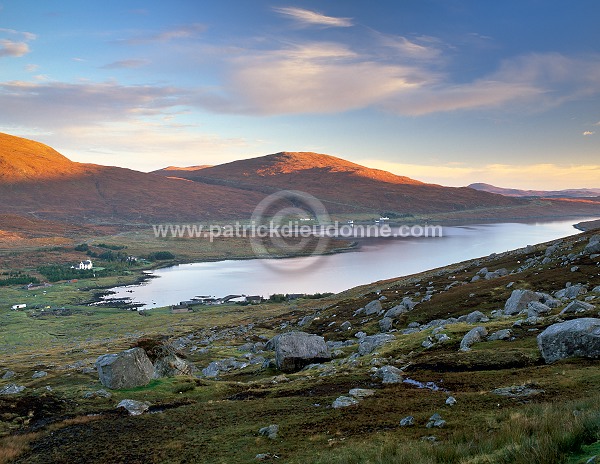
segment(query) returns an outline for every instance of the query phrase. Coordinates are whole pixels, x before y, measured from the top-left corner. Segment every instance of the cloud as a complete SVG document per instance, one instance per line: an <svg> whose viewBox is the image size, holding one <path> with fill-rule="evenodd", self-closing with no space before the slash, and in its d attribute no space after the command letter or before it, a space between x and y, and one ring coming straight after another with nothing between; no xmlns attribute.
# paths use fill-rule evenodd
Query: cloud
<svg viewBox="0 0 600 464"><path fill-rule="evenodd" d="M21 31L13 30L15 29L0 28L0 33L16 36L20 38L25 41L30 41L35 40L37 36L34 34L29 32Z"/></svg>
<svg viewBox="0 0 600 464"><path fill-rule="evenodd" d="M39 69L39 65L33 64L29 64L25 66L25 70L28 72L34 72L38 70Z"/></svg>
<svg viewBox="0 0 600 464"><path fill-rule="evenodd" d="M24 42L15 42L8 40L0 40L0 57L21 57L30 52L29 45Z"/></svg>
<svg viewBox="0 0 600 464"><path fill-rule="evenodd" d="M381 45L387 49L386 52L389 53L389 49L394 50L402 56L410 58L423 59L431 59L438 58L442 52L439 47L440 43L436 39L429 37L423 38L420 40L410 40L405 37L374 32ZM418 43L420 41L424 43Z"/></svg>
<svg viewBox="0 0 600 464"><path fill-rule="evenodd" d="M342 18L327 16L320 13L305 9L293 7L277 7L272 9L282 15L291 18L303 26L315 25L329 27L350 27L354 25L350 18Z"/></svg>
<svg viewBox="0 0 600 464"><path fill-rule="evenodd" d="M102 69L132 69L141 67L151 63L147 60L143 59L128 59L126 60L116 61L102 66Z"/></svg>
<svg viewBox="0 0 600 464"><path fill-rule="evenodd" d="M581 134L585 136L590 136L595 134L595 132L593 131L585 131Z"/></svg>
<svg viewBox="0 0 600 464"><path fill-rule="evenodd" d="M547 163L541 164L519 165L493 164L474 166L452 165L424 165L404 163L397 163L374 159L363 159L356 162L372 167L381 169L427 182L453 186L463 186L477 182L489 183L500 187L511 188L546 190L577 188L600 188L600 165L562 165Z"/></svg>
<svg viewBox="0 0 600 464"><path fill-rule="evenodd" d="M179 39L189 39L196 38L206 30L206 25L198 23L192 23L194 24L183 25L156 33L141 36L121 41L130 45L137 45L155 42L167 42Z"/></svg>

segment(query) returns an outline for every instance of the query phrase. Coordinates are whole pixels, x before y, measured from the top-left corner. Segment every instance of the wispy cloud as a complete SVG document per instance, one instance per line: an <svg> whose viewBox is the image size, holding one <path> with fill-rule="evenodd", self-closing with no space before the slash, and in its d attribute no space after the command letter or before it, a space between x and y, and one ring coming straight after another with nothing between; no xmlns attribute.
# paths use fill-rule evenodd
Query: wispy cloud
<svg viewBox="0 0 600 464"><path fill-rule="evenodd" d="M36 35L32 33L19 31L12 29L0 28L0 34L10 37L12 38L0 38L0 58L5 57L21 57L30 52L28 42L36 39Z"/></svg>
<svg viewBox="0 0 600 464"><path fill-rule="evenodd" d="M155 42L167 42L180 39L191 39L197 37L206 31L206 25L199 23L194 23L192 24L182 25L169 29L154 33L144 34L126 40L120 41L132 45L136 45Z"/></svg>
<svg viewBox="0 0 600 464"><path fill-rule="evenodd" d="M142 67L150 63L148 60L142 59L126 59L128 60L123 60L112 62L101 67L104 69L133 69L137 68Z"/></svg>
<svg viewBox="0 0 600 464"><path fill-rule="evenodd" d="M295 7L277 7L272 9L282 15L291 18L301 25L306 26L315 25L329 27L348 27L353 26L352 18L345 18L328 16L314 11Z"/></svg>
<svg viewBox="0 0 600 464"><path fill-rule="evenodd" d="M33 64L28 64L25 66L25 70L28 72L34 72L38 70L39 69L39 65Z"/></svg>
<svg viewBox="0 0 600 464"><path fill-rule="evenodd" d="M585 136L590 136L595 134L595 132L593 131L585 131L581 134Z"/></svg>
<svg viewBox="0 0 600 464"><path fill-rule="evenodd" d="M378 39L381 45L385 47L387 53L391 49L395 51L400 55L405 57L421 59L431 59L439 57L441 53L441 49L439 48L440 42L430 37L425 38L421 40L410 40L406 37L394 35L384 34L374 31L374 33Z"/></svg>

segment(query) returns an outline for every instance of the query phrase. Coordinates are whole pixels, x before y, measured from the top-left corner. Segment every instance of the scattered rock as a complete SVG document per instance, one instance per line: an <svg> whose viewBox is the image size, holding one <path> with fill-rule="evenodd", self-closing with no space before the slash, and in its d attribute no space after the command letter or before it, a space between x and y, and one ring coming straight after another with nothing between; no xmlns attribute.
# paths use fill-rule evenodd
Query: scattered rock
<svg viewBox="0 0 600 464"><path fill-rule="evenodd" d="M533 385L521 385L517 386L513 386L498 388L492 391L492 393L498 395L513 398L519 398L537 395L538 394L544 393L544 390L533 388Z"/></svg>
<svg viewBox="0 0 600 464"><path fill-rule="evenodd" d="M349 395L360 400L367 397L372 396L375 394L375 390L370 389L354 388L349 391Z"/></svg>
<svg viewBox="0 0 600 464"><path fill-rule="evenodd" d="M470 330L463 338L460 345L460 351L469 351L471 346L476 343L481 342L487 334L487 330L483 326L479 326Z"/></svg>
<svg viewBox="0 0 600 464"><path fill-rule="evenodd" d="M488 337L488 341L503 340L508 340L510 339L512 335L512 331L509 329L502 329L496 332L495 332Z"/></svg>
<svg viewBox="0 0 600 464"><path fill-rule="evenodd" d="M441 428L445 426L446 425L446 421L442 419L440 415L438 413L434 413L429 419L429 420L426 425L426 428L432 428L436 427L437 428Z"/></svg>
<svg viewBox="0 0 600 464"><path fill-rule="evenodd" d="M394 366L387 365L375 370L374 377L381 380L383 384L392 384L401 383L403 380L402 371Z"/></svg>
<svg viewBox="0 0 600 464"><path fill-rule="evenodd" d="M346 396L340 396L333 402L332 407L337 409L338 408L342 408L352 406L358 404L359 402L358 400L352 397Z"/></svg>
<svg viewBox="0 0 600 464"><path fill-rule="evenodd" d="M414 417L412 416L407 416L400 420L400 426L403 427L407 427L414 426L415 424Z"/></svg>
<svg viewBox="0 0 600 464"><path fill-rule="evenodd" d="M381 311L382 311L382 306L380 301L378 300L374 300L369 303L364 307L364 311L366 315L370 315L377 314Z"/></svg>
<svg viewBox="0 0 600 464"><path fill-rule="evenodd" d="M100 390L86 392L82 395L85 399L106 398L111 398L112 394L106 390L104 389L98 389Z"/></svg>
<svg viewBox="0 0 600 464"><path fill-rule="evenodd" d="M384 315L385 317L392 318L392 319L396 318L400 315L405 313L408 312L408 308L403 304L402 304L395 306L388 310Z"/></svg>
<svg viewBox="0 0 600 464"><path fill-rule="evenodd" d="M21 393L27 387L17 385L15 384L10 384L0 389L0 395L4 395L15 394Z"/></svg>
<svg viewBox="0 0 600 464"><path fill-rule="evenodd" d="M143 402L129 399L125 399L118 403L117 408L123 408L127 410L130 415L141 415L149 409L150 405L148 402Z"/></svg>
<svg viewBox="0 0 600 464"><path fill-rule="evenodd" d="M185 360L175 354L170 354L168 355L157 359L154 364L154 378L171 377L182 375L192 375L192 366Z"/></svg>
<svg viewBox="0 0 600 464"><path fill-rule="evenodd" d="M540 334L538 335L537 340L538 346L544 359L548 363L552 363L561 359L576 357L600 358L600 319L594 318L581 318L551 325Z"/></svg>
<svg viewBox="0 0 600 464"><path fill-rule="evenodd" d="M451 396L447 398L445 402L446 405L453 406L457 403L457 400L453 397Z"/></svg>
<svg viewBox="0 0 600 464"><path fill-rule="evenodd" d="M380 331L383 332L388 332L392 329L393 321L390 317L385 317L379 321Z"/></svg>
<svg viewBox="0 0 600 464"><path fill-rule="evenodd" d="M600 253L600 240L595 240L595 238L599 236L598 235L594 235L596 236L591 237L589 242L584 249L584 253L589 255L594 254Z"/></svg>
<svg viewBox="0 0 600 464"><path fill-rule="evenodd" d="M560 315L574 313L579 313L594 310L595 306L592 304L576 300L568 304L560 313Z"/></svg>
<svg viewBox="0 0 600 464"><path fill-rule="evenodd" d="M538 316L541 314L545 314L551 311L551 308L545 304L538 301L532 301L534 302L530 302L527 306L526 313L528 317L531 316Z"/></svg>
<svg viewBox="0 0 600 464"><path fill-rule="evenodd" d="M467 315L465 321L469 324L475 324L482 321L486 323L489 319L480 311L473 311Z"/></svg>
<svg viewBox="0 0 600 464"><path fill-rule="evenodd" d="M2 378L4 380L8 380L14 377L16 374L15 372L11 370L7 370L3 375Z"/></svg>
<svg viewBox="0 0 600 464"><path fill-rule="evenodd" d="M44 377L48 375L47 372L43 371L37 371L32 375L32 379L36 379Z"/></svg>
<svg viewBox="0 0 600 464"><path fill-rule="evenodd" d="M385 344L394 340L396 338L391 334L378 334L362 337L359 341L358 354L361 356L371 353L377 348Z"/></svg>
<svg viewBox="0 0 600 464"><path fill-rule="evenodd" d="M577 284L575 285L570 285L566 288L558 291L554 294L558 298L564 298L573 299L577 298L581 294L587 293L587 289L581 284Z"/></svg>
<svg viewBox="0 0 600 464"><path fill-rule="evenodd" d="M111 389L122 389L148 385L153 376L154 368L146 353L142 348L133 348L117 354L109 354L100 356L97 360L95 365L98 371L99 379L102 385Z"/></svg>
<svg viewBox="0 0 600 464"><path fill-rule="evenodd" d="M340 325L340 329L344 331L351 330L352 326L350 322L349 321L345 321Z"/></svg>
<svg viewBox="0 0 600 464"><path fill-rule="evenodd" d="M294 372L300 370L310 364L325 362L331 360L331 355L323 337L317 335L300 332L289 332L274 337L275 358L277 368L285 372Z"/></svg>
<svg viewBox="0 0 600 464"><path fill-rule="evenodd" d="M268 426L261 428L258 432L260 436L264 436L272 440L273 440L277 439L279 430L279 426L275 424L273 424Z"/></svg>
<svg viewBox="0 0 600 464"><path fill-rule="evenodd" d="M513 291L509 299L505 302L504 314L509 315L513 315L517 314L526 309L528 304L535 301L540 301L540 295L535 292L528 290L524 290L518 289Z"/></svg>

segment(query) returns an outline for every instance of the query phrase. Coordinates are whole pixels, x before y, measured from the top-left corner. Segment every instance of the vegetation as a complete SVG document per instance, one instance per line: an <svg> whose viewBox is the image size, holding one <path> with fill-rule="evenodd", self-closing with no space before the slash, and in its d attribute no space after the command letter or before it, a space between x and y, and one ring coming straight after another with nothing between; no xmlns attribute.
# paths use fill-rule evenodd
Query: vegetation
<svg viewBox="0 0 600 464"><path fill-rule="evenodd" d="M150 253L152 254L148 255L148 260L152 261L163 260L170 260L175 259L175 255L172 253L168 251L157 251L159 252Z"/></svg>

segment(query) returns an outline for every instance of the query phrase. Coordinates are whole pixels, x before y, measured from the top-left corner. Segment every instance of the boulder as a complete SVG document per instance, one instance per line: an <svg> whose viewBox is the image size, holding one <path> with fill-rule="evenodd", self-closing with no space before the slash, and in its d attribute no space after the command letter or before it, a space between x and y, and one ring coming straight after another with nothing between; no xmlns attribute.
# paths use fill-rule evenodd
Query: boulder
<svg viewBox="0 0 600 464"><path fill-rule="evenodd" d="M7 370L3 375L1 378L4 380L7 380L13 378L16 374L15 372L11 370Z"/></svg>
<svg viewBox="0 0 600 464"><path fill-rule="evenodd" d="M46 371L37 371L32 375L32 379L35 379L42 378L48 375Z"/></svg>
<svg viewBox="0 0 600 464"><path fill-rule="evenodd" d="M513 291L509 299L505 302L504 314L509 315L513 315L517 314L527 308L527 305L531 302L540 301L541 297L538 293L528 290L517 289Z"/></svg>
<svg viewBox="0 0 600 464"><path fill-rule="evenodd" d="M414 426L415 423L414 418L413 416L407 416L400 420L400 424L398 424L402 427L407 427Z"/></svg>
<svg viewBox="0 0 600 464"><path fill-rule="evenodd" d="M496 278L505 276L509 274L507 269L503 268L502 268L495 271L486 273L483 277L487 280L490 280Z"/></svg>
<svg viewBox="0 0 600 464"><path fill-rule="evenodd" d="M426 428L434 428L432 427L440 428L444 427L446 425L446 421L442 419L440 415L438 413L434 413L429 419L429 420L426 425Z"/></svg>
<svg viewBox="0 0 600 464"><path fill-rule="evenodd" d="M408 312L408 308L403 304L399 304L399 305L393 307L387 311L384 315L385 317L392 318L396 318L400 315L404 313Z"/></svg>
<svg viewBox="0 0 600 464"><path fill-rule="evenodd" d="M276 336L274 342L276 364L277 368L285 372L294 372L300 370L310 364L314 364L324 362L331 360L331 355L323 337L317 335L300 332L290 332Z"/></svg>
<svg viewBox="0 0 600 464"><path fill-rule="evenodd" d="M100 356L95 363L98 373L100 382L106 387L112 389L124 389L147 385L153 377L154 371L154 367L151 362L146 353L142 348L133 348L116 354L109 354Z"/></svg>
<svg viewBox="0 0 600 464"><path fill-rule="evenodd" d="M453 396L450 396L446 399L445 404L449 406L454 406L457 402L457 401Z"/></svg>
<svg viewBox="0 0 600 464"><path fill-rule="evenodd" d="M364 307L364 311L366 315L370 315L377 314L381 311L382 311L382 306L380 301L378 300L374 300L369 303Z"/></svg>
<svg viewBox="0 0 600 464"><path fill-rule="evenodd" d="M482 320L486 321L489 319L480 311L473 311L466 316L465 321L466 322L470 324L474 324L482 321Z"/></svg>
<svg viewBox="0 0 600 464"><path fill-rule="evenodd" d="M597 254L600 253L600 238L597 239L600 235L596 235L592 237L591 237L588 244L586 246L584 250L584 253L589 255L593 254Z"/></svg>
<svg viewBox="0 0 600 464"><path fill-rule="evenodd" d="M391 334L377 334L363 337L359 340L358 355L363 356L373 352L376 348L394 340L396 338Z"/></svg>
<svg viewBox="0 0 600 464"><path fill-rule="evenodd" d="M577 298L581 294L587 293L587 288L580 284L571 285L564 289L559 290L555 294L557 298L564 298L573 299Z"/></svg>
<svg viewBox="0 0 600 464"><path fill-rule="evenodd" d="M171 377L182 375L192 375L192 366L185 360L175 354L170 354L168 355L157 359L154 364L154 378Z"/></svg>
<svg viewBox="0 0 600 464"><path fill-rule="evenodd" d="M541 314L545 314L551 311L550 307L542 303L537 301L533 301L533 302L528 303L526 312L528 317L533 316L538 316Z"/></svg>
<svg viewBox="0 0 600 464"><path fill-rule="evenodd" d="M488 341L502 340L506 340L510 339L512 335L512 331L509 329L502 329L496 332L495 332L488 337Z"/></svg>
<svg viewBox="0 0 600 464"><path fill-rule="evenodd" d="M17 385L15 384L9 384L4 387L0 388L0 395L4 395L17 394L22 392L27 387Z"/></svg>
<svg viewBox="0 0 600 464"><path fill-rule="evenodd" d="M379 321L380 331L383 332L388 332L392 329L393 321L390 317L385 317Z"/></svg>
<svg viewBox="0 0 600 464"><path fill-rule="evenodd" d="M481 342L486 335L487 337L487 330L482 326L477 326L469 331L463 338L460 345L460 351L469 351L471 346L476 343Z"/></svg>
<svg viewBox="0 0 600 464"><path fill-rule="evenodd" d="M596 318L581 318L560 323L554 324L545 329L537 338L537 343L544 360L548 363L552 363L561 359L575 357L600 358L600 319Z"/></svg>
<svg viewBox="0 0 600 464"><path fill-rule="evenodd" d="M258 432L260 436L264 436L272 440L278 439L277 438L279 430L279 426L275 424L271 424L271 425L264 427L260 428Z"/></svg>
<svg viewBox="0 0 600 464"><path fill-rule="evenodd" d="M363 399L367 397L372 396L375 394L375 390L369 389L356 388L349 390L349 396L359 399Z"/></svg>
<svg viewBox="0 0 600 464"><path fill-rule="evenodd" d="M390 365L386 365L376 370L374 377L381 380L383 384L391 384L400 383L403 381L402 372L399 368Z"/></svg>
<svg viewBox="0 0 600 464"><path fill-rule="evenodd" d="M579 313L588 311L596 309L594 305L589 303L580 301L578 300L574 300L565 307L560 313L560 315L574 313Z"/></svg>
<svg viewBox="0 0 600 464"><path fill-rule="evenodd" d="M358 404L359 402L358 400L352 397L346 396L340 396L333 402L332 407L337 409L352 406Z"/></svg>
<svg viewBox="0 0 600 464"><path fill-rule="evenodd" d="M125 399L118 403L117 408L123 408L127 410L130 415L141 415L149 409L150 405L148 402L143 402L129 399Z"/></svg>

